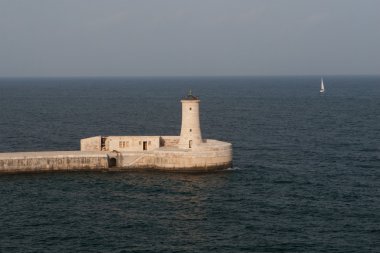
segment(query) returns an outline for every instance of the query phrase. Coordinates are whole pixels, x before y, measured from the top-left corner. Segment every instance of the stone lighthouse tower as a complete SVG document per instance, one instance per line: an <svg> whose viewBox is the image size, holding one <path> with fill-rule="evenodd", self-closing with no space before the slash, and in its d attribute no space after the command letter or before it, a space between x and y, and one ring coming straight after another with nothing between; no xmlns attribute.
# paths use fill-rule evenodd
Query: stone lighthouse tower
<svg viewBox="0 0 380 253"><path fill-rule="evenodd" d="M182 121L180 138L179 143L179 148L188 149L192 149L197 148L198 145L202 143L202 138L200 126L199 113L199 105L200 101L198 97L192 95L191 90L190 90L188 95L183 99L181 100L182 106Z"/></svg>

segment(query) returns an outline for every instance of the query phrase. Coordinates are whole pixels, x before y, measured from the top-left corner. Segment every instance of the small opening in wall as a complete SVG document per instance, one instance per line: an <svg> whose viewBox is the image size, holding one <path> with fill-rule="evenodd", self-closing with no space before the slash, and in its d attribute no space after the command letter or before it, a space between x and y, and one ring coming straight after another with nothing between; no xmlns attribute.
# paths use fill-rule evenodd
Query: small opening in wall
<svg viewBox="0 0 380 253"><path fill-rule="evenodd" d="M190 106L189 110L191 111L192 109Z"/></svg>
<svg viewBox="0 0 380 253"><path fill-rule="evenodd" d="M147 141L143 141L143 150L147 150Z"/></svg>
<svg viewBox="0 0 380 253"><path fill-rule="evenodd" d="M188 131L192 132L192 129L191 129Z"/></svg>
<svg viewBox="0 0 380 253"><path fill-rule="evenodd" d="M110 158L109 161L109 168L114 167L116 167L117 163L117 162L116 158Z"/></svg>

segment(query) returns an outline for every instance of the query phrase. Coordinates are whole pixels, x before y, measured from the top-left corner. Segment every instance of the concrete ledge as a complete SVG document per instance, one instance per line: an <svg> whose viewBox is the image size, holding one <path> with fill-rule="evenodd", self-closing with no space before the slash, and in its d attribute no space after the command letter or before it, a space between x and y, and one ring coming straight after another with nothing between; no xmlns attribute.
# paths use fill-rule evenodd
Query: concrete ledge
<svg viewBox="0 0 380 253"><path fill-rule="evenodd" d="M78 171L101 170L108 169L108 157L106 153L94 152L66 151L53 152L27 152L5 153L0 153L0 173L17 173L34 172L57 171Z"/></svg>
<svg viewBox="0 0 380 253"><path fill-rule="evenodd" d="M170 167L148 166L134 167L118 168L114 168L108 170L110 171L134 171L132 172L139 171L150 171L167 172L180 173L178 172L193 173L199 173L212 172L225 170L233 167L233 163L229 161L229 163L214 165L210 165L206 167L203 166L195 167L182 168L178 167Z"/></svg>

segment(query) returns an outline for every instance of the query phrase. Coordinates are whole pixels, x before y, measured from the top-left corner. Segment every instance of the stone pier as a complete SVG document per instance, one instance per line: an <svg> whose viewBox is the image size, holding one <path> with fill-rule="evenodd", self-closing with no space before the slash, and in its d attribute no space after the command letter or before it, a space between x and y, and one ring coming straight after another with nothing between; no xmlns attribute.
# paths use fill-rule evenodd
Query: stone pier
<svg viewBox="0 0 380 253"><path fill-rule="evenodd" d="M202 138L199 115L200 113L200 101L198 97L194 96L191 93L181 100L182 106L182 123L180 136L96 136L83 139L80 142L81 150L77 151L33 152L0 153L0 173L15 173L34 172L57 171L93 171L110 170L114 171L119 170L155 170L196 172L218 170L224 169L232 167L232 145L226 142Z"/></svg>

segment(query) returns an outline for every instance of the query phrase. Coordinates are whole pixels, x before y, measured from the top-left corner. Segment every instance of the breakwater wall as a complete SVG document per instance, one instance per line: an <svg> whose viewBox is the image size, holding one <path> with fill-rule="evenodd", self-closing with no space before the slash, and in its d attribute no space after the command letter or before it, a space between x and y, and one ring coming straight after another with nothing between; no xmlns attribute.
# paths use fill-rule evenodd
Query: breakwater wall
<svg viewBox="0 0 380 253"><path fill-rule="evenodd" d="M15 173L36 172L59 171L86 171L103 170L109 168L109 163L107 154L100 152L65 151L56 151L54 152L26 152L4 153L0 153L0 173Z"/></svg>
<svg viewBox="0 0 380 253"><path fill-rule="evenodd" d="M28 152L0 153L0 173L16 173L39 172L62 171L97 171L152 170L178 171L189 172L197 172L219 170L232 167L232 144L213 140L205 140L201 147L190 150L170 146L149 151L131 151L125 152L111 151L63 151L41 152Z"/></svg>
<svg viewBox="0 0 380 253"><path fill-rule="evenodd" d="M202 149L189 151L188 150L174 149L169 148L165 149L156 150L142 154L137 152L128 152L120 153L118 161L118 167L125 169L152 169L170 171L185 171L190 172L219 170L232 167L232 144L219 142L218 144L210 147L203 147Z"/></svg>

